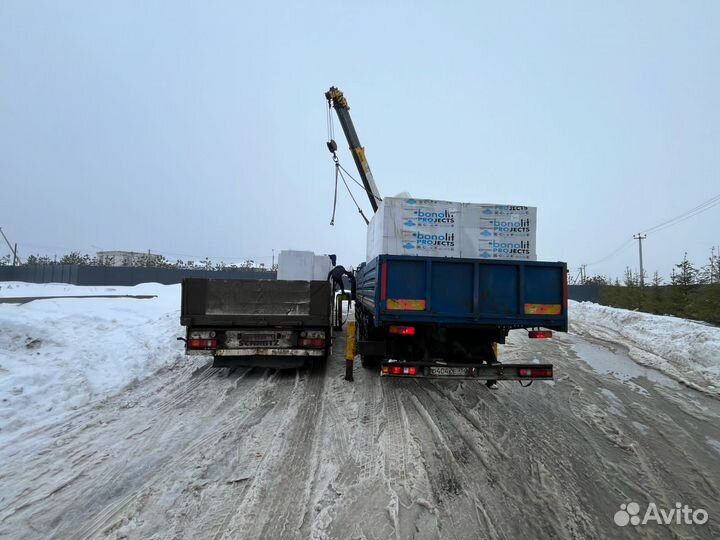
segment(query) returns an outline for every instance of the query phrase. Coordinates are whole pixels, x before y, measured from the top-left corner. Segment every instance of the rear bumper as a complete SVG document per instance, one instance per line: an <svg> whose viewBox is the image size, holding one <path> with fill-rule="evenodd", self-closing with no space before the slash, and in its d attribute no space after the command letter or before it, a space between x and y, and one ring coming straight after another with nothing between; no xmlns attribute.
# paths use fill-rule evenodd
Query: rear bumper
<svg viewBox="0 0 720 540"><path fill-rule="evenodd" d="M219 349L209 352L217 357L241 357L264 356L291 357L321 357L326 355L325 349L309 349L271 348L246 348L242 349Z"/></svg>
<svg viewBox="0 0 720 540"><path fill-rule="evenodd" d="M381 366L381 375L393 377L432 378L453 379L469 379L505 381L518 380L522 381L539 380L554 380L553 364L505 364L499 363L489 364L442 364L423 362L404 362L382 361ZM386 372L386 368L405 368L414 366L416 370L415 374Z"/></svg>

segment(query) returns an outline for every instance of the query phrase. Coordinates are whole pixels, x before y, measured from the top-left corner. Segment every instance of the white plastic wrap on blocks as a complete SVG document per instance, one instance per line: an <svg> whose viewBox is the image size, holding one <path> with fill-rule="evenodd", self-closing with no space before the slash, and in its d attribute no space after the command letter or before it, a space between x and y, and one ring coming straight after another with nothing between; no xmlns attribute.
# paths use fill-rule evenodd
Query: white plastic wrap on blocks
<svg viewBox="0 0 720 540"><path fill-rule="evenodd" d="M536 208L531 207L491 204L482 204L385 197L367 229L367 261L380 254L401 255L417 255L487 259L536 260L536 240L537 218Z"/></svg>
<svg viewBox="0 0 720 540"><path fill-rule="evenodd" d="M323 281L327 280L331 267L331 261L327 255L317 255L311 251L282 250L279 254L278 261L277 280L293 280L310 281L314 280Z"/></svg>
<svg viewBox="0 0 720 540"><path fill-rule="evenodd" d="M299 280L310 281L313 275L314 259L314 253L310 251L283 250L279 253L277 277L278 280Z"/></svg>
<svg viewBox="0 0 720 540"><path fill-rule="evenodd" d="M328 275L332 267L330 259L327 255L315 255L314 258L313 272L312 279L319 281L324 281L328 279Z"/></svg>

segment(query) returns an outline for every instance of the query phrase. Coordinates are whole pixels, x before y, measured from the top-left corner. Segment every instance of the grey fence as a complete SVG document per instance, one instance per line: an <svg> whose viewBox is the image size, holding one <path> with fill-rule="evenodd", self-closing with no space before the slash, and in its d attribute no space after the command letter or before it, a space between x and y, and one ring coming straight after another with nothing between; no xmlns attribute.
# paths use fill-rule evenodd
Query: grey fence
<svg viewBox="0 0 720 540"><path fill-rule="evenodd" d="M12 267L8 266L0 267L0 281L19 281L37 283L65 283L77 285L99 285L131 286L141 283L154 282L164 284L172 284L179 283L185 278L253 279L276 279L276 272L270 271L255 271L231 270L223 271L191 270L167 268L139 267L101 267L53 264L47 265Z"/></svg>
<svg viewBox="0 0 720 540"><path fill-rule="evenodd" d="M596 285L570 285L568 288L568 295L570 299L577 301L586 301L598 303L600 302L600 286Z"/></svg>

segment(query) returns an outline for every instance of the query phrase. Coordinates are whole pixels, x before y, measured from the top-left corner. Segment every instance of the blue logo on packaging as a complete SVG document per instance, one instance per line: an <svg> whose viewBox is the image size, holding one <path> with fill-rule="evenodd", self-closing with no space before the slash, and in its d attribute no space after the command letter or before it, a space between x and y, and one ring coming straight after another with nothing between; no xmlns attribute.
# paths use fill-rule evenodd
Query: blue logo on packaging
<svg viewBox="0 0 720 540"><path fill-rule="evenodd" d="M499 242L495 240L491 240L490 245L494 254L511 255L509 254L530 255L530 244L528 241L512 242Z"/></svg>
<svg viewBox="0 0 720 540"><path fill-rule="evenodd" d="M403 248L408 249L414 249L415 246L411 243L408 242L408 243L403 244Z"/></svg>
<svg viewBox="0 0 720 540"><path fill-rule="evenodd" d="M410 227L414 227L417 225L412 220L408 220L403 224L406 226Z"/></svg>
<svg viewBox="0 0 720 540"><path fill-rule="evenodd" d="M447 210L440 212L432 212L420 209L413 211L419 225L441 225L454 224L455 220L455 216Z"/></svg>
<svg viewBox="0 0 720 540"><path fill-rule="evenodd" d="M486 258L490 258L491 256L491 254L486 251L480 254L480 257Z"/></svg>
<svg viewBox="0 0 720 540"><path fill-rule="evenodd" d="M495 213L490 209L488 208L485 208L482 213L487 215L491 215Z"/></svg>
<svg viewBox="0 0 720 540"><path fill-rule="evenodd" d="M414 205L417 204L416 200L411 198L412 199L407 199L406 203L410 205Z"/></svg>
<svg viewBox="0 0 720 540"><path fill-rule="evenodd" d="M502 220L496 219L490 221L494 226L495 231L509 233L530 233L530 219L510 220Z"/></svg>
<svg viewBox="0 0 720 540"><path fill-rule="evenodd" d="M529 207L525 206L520 206L500 205L496 205L496 209L498 213L502 213L523 212L527 212Z"/></svg>
<svg viewBox="0 0 720 540"><path fill-rule="evenodd" d="M481 236L492 236L492 233L488 232L487 230L483 230L483 232L479 234L481 234Z"/></svg>
<svg viewBox="0 0 720 540"><path fill-rule="evenodd" d="M455 246L454 233L436 234L430 234L419 232L412 234L416 239L416 247L419 249L443 249L448 248L453 249Z"/></svg>

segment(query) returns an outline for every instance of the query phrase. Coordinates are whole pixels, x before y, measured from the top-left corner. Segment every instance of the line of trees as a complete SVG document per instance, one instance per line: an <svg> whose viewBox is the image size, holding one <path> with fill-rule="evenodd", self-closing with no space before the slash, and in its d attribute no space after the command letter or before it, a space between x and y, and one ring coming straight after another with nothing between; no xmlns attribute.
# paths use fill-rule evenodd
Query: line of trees
<svg viewBox="0 0 720 540"><path fill-rule="evenodd" d="M655 271L650 280L646 271L643 274L643 281L645 285L655 286L670 285L677 285L686 287L691 285L716 284L720 283L720 251L713 247L706 264L699 266L690 261L685 253L683 259L672 269L669 283ZM577 284L635 287L641 286L640 273L626 266L622 280L601 275L589 276Z"/></svg>
<svg viewBox="0 0 720 540"><path fill-rule="evenodd" d="M683 259L673 267L669 284L655 271L651 280L644 276L645 287L641 287L640 273L626 267L622 282L618 278L613 281L603 276L592 276L585 280L585 284L600 285L600 303L611 306L644 311L657 314L673 315L720 325L720 254L714 247L706 264L699 266L690 261L685 253Z"/></svg>
<svg viewBox="0 0 720 540"><path fill-rule="evenodd" d="M215 271L237 270L256 271L277 270L277 264L268 269L264 263L248 260L238 264L228 264L224 262L214 262L207 258L199 261L189 260L185 261L178 259L172 262L162 255L150 253L131 257L125 257L122 261L117 261L112 257L97 258L77 251L73 251L58 258L45 255L30 255L18 266L36 266L58 264L88 266L110 266L143 267L182 269L195 269ZM12 266L12 254L0 258L0 266Z"/></svg>

